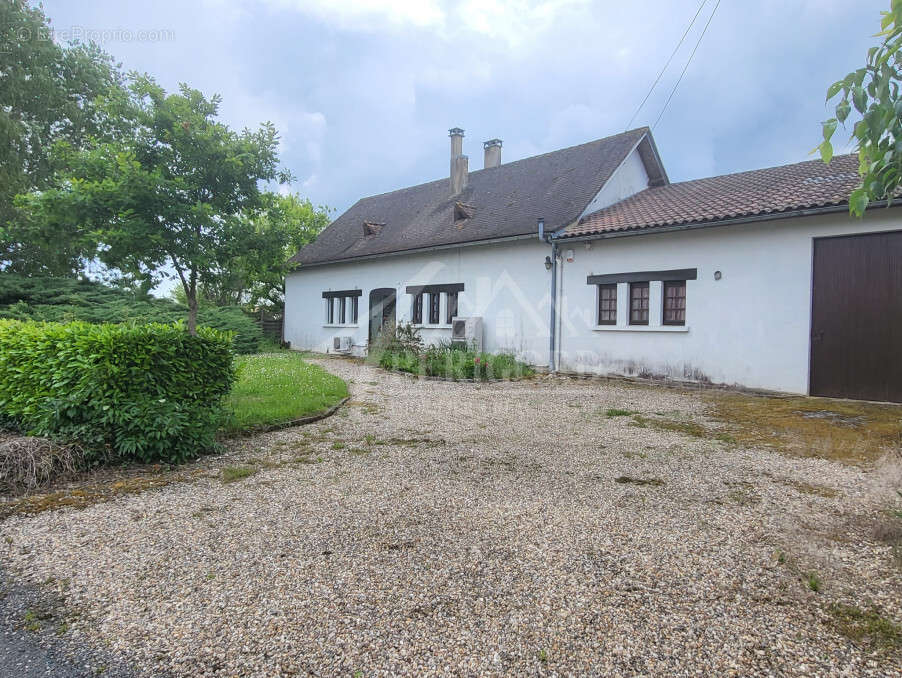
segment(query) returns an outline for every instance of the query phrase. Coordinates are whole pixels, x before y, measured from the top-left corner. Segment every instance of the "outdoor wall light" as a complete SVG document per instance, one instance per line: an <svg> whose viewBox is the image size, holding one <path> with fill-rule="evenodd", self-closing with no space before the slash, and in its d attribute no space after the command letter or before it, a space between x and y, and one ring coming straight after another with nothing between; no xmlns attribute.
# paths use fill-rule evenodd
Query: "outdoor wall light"
<svg viewBox="0 0 902 678"><path fill-rule="evenodd" d="M550 256L546 256L545 259L544 263L546 270L551 270L552 266L552 261Z"/></svg>
<svg viewBox="0 0 902 678"><path fill-rule="evenodd" d="M722 278L722 274L720 270L718 270L714 272L714 278L715 280L719 280Z"/></svg>

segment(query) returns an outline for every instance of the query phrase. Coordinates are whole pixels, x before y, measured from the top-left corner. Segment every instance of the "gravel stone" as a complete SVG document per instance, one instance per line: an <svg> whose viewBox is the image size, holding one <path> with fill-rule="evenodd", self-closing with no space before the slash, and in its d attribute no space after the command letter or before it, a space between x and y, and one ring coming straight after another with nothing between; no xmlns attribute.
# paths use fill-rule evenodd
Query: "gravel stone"
<svg viewBox="0 0 902 678"><path fill-rule="evenodd" d="M629 416L606 417L608 407L708 424L705 403L695 391L553 377L489 384L413 380L347 360L315 360L351 382L352 399L333 416L314 424L235 441L230 452L197 463L209 472L194 480L80 509L11 517L0 524L0 557L22 583L64 582L70 627L80 639L153 676L433 675L902 676L898 657L875 653L837 633L826 610L829 601L878 606L889 619L902 622L902 583L888 546L874 539L869 527L883 505L875 473L825 460L793 458L708 438L638 426ZM222 483L215 470L234 465L255 465L260 471L238 482ZM804 584L809 572L816 572L824 585L816 594ZM835 497L804 492L805 483L836 490ZM615 482L621 477L659 482Z"/></svg>

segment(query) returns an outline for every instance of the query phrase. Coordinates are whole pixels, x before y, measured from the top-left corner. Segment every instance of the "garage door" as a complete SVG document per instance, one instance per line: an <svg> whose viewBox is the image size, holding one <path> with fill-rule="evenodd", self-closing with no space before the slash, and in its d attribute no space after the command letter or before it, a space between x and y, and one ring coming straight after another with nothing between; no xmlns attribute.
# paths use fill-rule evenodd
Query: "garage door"
<svg viewBox="0 0 902 678"><path fill-rule="evenodd" d="M820 239L814 240L814 262L811 337L810 394L824 396L902 402L902 231L885 233Z"/></svg>

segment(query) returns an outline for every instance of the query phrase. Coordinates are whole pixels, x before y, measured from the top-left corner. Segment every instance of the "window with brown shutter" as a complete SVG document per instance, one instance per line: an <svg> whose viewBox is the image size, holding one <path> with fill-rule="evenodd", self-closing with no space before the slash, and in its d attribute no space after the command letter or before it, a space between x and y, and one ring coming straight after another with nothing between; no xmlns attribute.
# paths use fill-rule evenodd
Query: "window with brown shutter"
<svg viewBox="0 0 902 678"><path fill-rule="evenodd" d="M686 293L686 281L665 281L663 284L663 325L685 325Z"/></svg>
<svg viewBox="0 0 902 678"><path fill-rule="evenodd" d="M422 324L423 320L423 293L415 294L413 300L412 320L413 324Z"/></svg>
<svg viewBox="0 0 902 678"><path fill-rule="evenodd" d="M632 282L630 285L630 325L648 325L649 321L649 282Z"/></svg>
<svg viewBox="0 0 902 678"><path fill-rule="evenodd" d="M617 284L604 284L598 286L598 312L597 325L616 325L617 319Z"/></svg>
<svg viewBox="0 0 902 678"><path fill-rule="evenodd" d="M451 324L454 317L456 317L458 312L458 292L449 292L447 295L446 323Z"/></svg>
<svg viewBox="0 0 902 678"><path fill-rule="evenodd" d="M439 324L440 320L440 293L437 292L429 294L429 324Z"/></svg>

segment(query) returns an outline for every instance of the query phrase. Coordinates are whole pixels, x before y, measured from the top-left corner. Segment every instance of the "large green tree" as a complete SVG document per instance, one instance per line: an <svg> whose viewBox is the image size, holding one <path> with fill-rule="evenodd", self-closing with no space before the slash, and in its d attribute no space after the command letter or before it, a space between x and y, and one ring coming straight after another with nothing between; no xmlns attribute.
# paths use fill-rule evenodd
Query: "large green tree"
<svg viewBox="0 0 902 678"><path fill-rule="evenodd" d="M290 180L290 174L279 169L277 132L270 122L238 133L217 119L220 97L209 98L183 84L177 93L168 94L149 76L133 74L127 87L106 102L105 112L128 133L97 142L84 151L63 143L55 146L60 164L54 187L19 198L30 219L49 232L56 229L75 231L94 246L93 255L106 266L120 270L126 276L149 285L171 275L178 278L188 304L188 330L195 333L198 303L198 291L202 276L220 266L224 253L251 245L236 241L241 216L266 206L260 182Z"/></svg>
<svg viewBox="0 0 902 678"><path fill-rule="evenodd" d="M865 66L850 73L829 87L827 93L827 101L835 100L835 116L823 122L823 140L819 148L822 159L829 163L834 153L832 138L838 126L848 120L854 109L860 117L854 124L852 135L858 150L861 185L850 195L850 213L860 217L871 202L891 201L902 183L902 96L900 92L900 71L902 64L902 0L891 0L889 12L882 12L881 31L876 35L882 39L880 44L869 49Z"/></svg>
<svg viewBox="0 0 902 678"><path fill-rule="evenodd" d="M27 274L71 275L78 270L83 249L80 234L45 230L16 211L13 198L17 194L49 186L53 176L51 148L55 142L64 141L75 147L82 146L88 138L99 135L106 126L98 102L121 84L121 76L111 57L92 44L61 46L53 40L48 19L39 8L30 7L24 0L0 0L0 268Z"/></svg>
<svg viewBox="0 0 902 678"><path fill-rule="evenodd" d="M243 305L255 309L265 308L276 310L282 306L284 298L284 279L290 268L289 258L305 245L313 241L330 221L328 208L314 206L310 201L294 194L283 195L266 194L263 208L241 214L229 224L230 236L215 265L201 273L201 287L204 298L218 305Z"/></svg>

